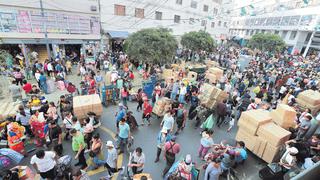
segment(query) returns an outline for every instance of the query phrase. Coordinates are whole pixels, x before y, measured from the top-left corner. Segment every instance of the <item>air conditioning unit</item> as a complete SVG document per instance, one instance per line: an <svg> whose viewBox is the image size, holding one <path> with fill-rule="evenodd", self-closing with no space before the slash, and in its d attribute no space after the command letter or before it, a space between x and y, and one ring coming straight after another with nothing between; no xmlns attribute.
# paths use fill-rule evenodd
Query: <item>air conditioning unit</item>
<svg viewBox="0 0 320 180"><path fill-rule="evenodd" d="M91 7L90 5L90 10L93 11L97 11L97 6L92 5Z"/></svg>

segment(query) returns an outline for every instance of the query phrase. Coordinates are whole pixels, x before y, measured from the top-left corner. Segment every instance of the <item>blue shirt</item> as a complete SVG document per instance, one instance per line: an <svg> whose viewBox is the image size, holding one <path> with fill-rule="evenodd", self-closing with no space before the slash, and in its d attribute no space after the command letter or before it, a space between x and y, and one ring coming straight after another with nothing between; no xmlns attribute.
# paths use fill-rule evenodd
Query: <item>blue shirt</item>
<svg viewBox="0 0 320 180"><path fill-rule="evenodd" d="M124 124L119 124L119 134L118 134L120 138L128 138L130 129L129 125L126 123Z"/></svg>
<svg viewBox="0 0 320 180"><path fill-rule="evenodd" d="M124 119L124 117L126 113L124 109L123 109L119 111L116 117L116 121L119 122L123 117Z"/></svg>
<svg viewBox="0 0 320 180"><path fill-rule="evenodd" d="M209 147L213 145L214 143L212 138L211 137L209 138L201 138L201 145L205 147Z"/></svg>
<svg viewBox="0 0 320 180"><path fill-rule="evenodd" d="M221 173L222 175L222 171L220 167L217 168L213 166L213 163L210 163L206 169L205 174L204 180L219 180L219 177Z"/></svg>

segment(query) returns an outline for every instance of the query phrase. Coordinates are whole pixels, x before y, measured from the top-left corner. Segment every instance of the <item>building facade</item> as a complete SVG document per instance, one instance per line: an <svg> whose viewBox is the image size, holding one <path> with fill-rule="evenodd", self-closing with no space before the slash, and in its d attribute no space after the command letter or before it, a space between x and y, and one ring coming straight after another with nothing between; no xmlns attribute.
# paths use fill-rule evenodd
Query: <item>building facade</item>
<svg viewBox="0 0 320 180"><path fill-rule="evenodd" d="M74 45L79 52L79 47L83 47L96 42L100 40L100 29L99 6L98 0L55 0L51 1L47 0L42 0L43 11L41 11L41 0L2 0L0 3L0 43L4 48L9 47L5 45L19 45L19 47L25 46L32 51L38 51L39 56L44 53L43 57L48 56L45 45L48 42L50 50L50 56L56 56L63 51L65 45L70 46Z"/></svg>
<svg viewBox="0 0 320 180"><path fill-rule="evenodd" d="M308 54L313 53L320 50L320 33L318 28L320 23L320 0L309 1L306 5L303 1L293 0L278 0L262 1L265 3L261 3L258 0L252 1L246 4L239 5L235 5L235 10L229 14L234 17L231 17L229 29L229 38L245 39L244 40L248 39L253 35L259 33L272 33L280 35L286 43L291 54L297 54L301 53L305 56Z"/></svg>
<svg viewBox="0 0 320 180"><path fill-rule="evenodd" d="M218 40L225 39L227 34L227 17L223 18L218 17L219 14L223 5L223 0L161 0L157 1L151 0L124 0L120 1L116 0L101 0L101 21L103 30L108 33L109 32L111 36L125 36L129 33L137 31L144 28L156 28L158 27L171 29L174 36L176 36L178 40L184 33L192 31L204 30L211 34L214 39Z"/></svg>

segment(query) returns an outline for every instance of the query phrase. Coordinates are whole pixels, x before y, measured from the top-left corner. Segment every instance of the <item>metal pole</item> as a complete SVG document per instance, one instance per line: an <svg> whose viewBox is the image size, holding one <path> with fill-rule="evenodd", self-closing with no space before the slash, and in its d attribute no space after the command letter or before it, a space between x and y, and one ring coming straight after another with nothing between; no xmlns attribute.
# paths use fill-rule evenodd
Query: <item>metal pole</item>
<svg viewBox="0 0 320 180"><path fill-rule="evenodd" d="M47 27L47 20L45 18L44 13L43 4L42 0L40 0L41 15L44 21L44 29L45 37L46 47L49 61L50 59L51 61L51 54L49 44L48 38Z"/></svg>
<svg viewBox="0 0 320 180"><path fill-rule="evenodd" d="M310 46L312 42L312 40L316 31L314 30L309 40L307 45L303 54L303 57L307 57L306 56L309 50Z"/></svg>

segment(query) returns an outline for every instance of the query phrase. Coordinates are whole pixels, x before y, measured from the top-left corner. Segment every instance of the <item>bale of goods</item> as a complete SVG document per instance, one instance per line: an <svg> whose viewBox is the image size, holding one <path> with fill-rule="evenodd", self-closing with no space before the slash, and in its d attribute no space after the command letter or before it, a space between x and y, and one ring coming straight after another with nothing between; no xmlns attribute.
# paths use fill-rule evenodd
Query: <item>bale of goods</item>
<svg viewBox="0 0 320 180"><path fill-rule="evenodd" d="M170 78L174 76L173 74L173 70L171 69L164 69L162 72L162 79L166 79Z"/></svg>
<svg viewBox="0 0 320 180"><path fill-rule="evenodd" d="M211 73L209 73L207 72L205 76L207 80L208 80L210 84L215 84L216 83L218 79L217 79L216 75L215 75Z"/></svg>
<svg viewBox="0 0 320 180"><path fill-rule="evenodd" d="M180 65L176 64L171 64L171 68L175 70L179 70L181 68Z"/></svg>
<svg viewBox="0 0 320 180"><path fill-rule="evenodd" d="M312 106L315 106L320 105L320 93L317 91L309 90L305 90L307 91L304 91L300 93L299 92L298 99L303 100L308 104Z"/></svg>
<svg viewBox="0 0 320 180"><path fill-rule="evenodd" d="M213 74L215 75L217 79L219 79L223 76L223 72L225 72L221 69L216 67L213 67L208 69L208 73Z"/></svg>
<svg viewBox="0 0 320 180"><path fill-rule="evenodd" d="M290 138L291 132L288 131L279 126L272 122L262 125L258 128L257 135L260 137L265 139L270 145L275 146L275 147L285 143Z"/></svg>
<svg viewBox="0 0 320 180"><path fill-rule="evenodd" d="M291 107L287 105L283 104L278 104L277 108L270 113L272 118L275 123L282 127L286 129L288 129L291 127L295 127L296 125L295 118L296 120L296 111Z"/></svg>
<svg viewBox="0 0 320 180"><path fill-rule="evenodd" d="M170 111L171 105L171 100L169 98L163 97L159 99L155 104L153 108L153 111L152 112L158 116L163 116L169 109Z"/></svg>
<svg viewBox="0 0 320 180"><path fill-rule="evenodd" d="M215 61L210 60L206 60L205 63L208 68L215 67L219 67L219 63Z"/></svg>
<svg viewBox="0 0 320 180"><path fill-rule="evenodd" d="M201 90L199 96L198 96L201 103L204 104L205 107L209 108L213 108L218 103L216 102L220 102L227 97L225 92L214 86L206 83L201 87Z"/></svg>
<svg viewBox="0 0 320 180"><path fill-rule="evenodd" d="M99 116L102 115L103 109L101 102L101 100L98 94L95 94L91 95L77 96L73 97L73 108L75 116L76 116L79 118L85 118L88 112L93 112Z"/></svg>
<svg viewBox="0 0 320 180"><path fill-rule="evenodd" d="M245 144L246 148L250 150L250 151L254 151L253 150L255 146L256 140L259 137L250 134L245 131L246 130L239 129L236 135L235 139L238 141L243 141Z"/></svg>
<svg viewBox="0 0 320 180"><path fill-rule="evenodd" d="M309 108L311 111L312 115L314 115L315 116L320 109L320 105L319 101L320 97L320 93L317 91L309 90L307 90L300 93L299 94L296 100L299 106L301 106L303 108Z"/></svg>

